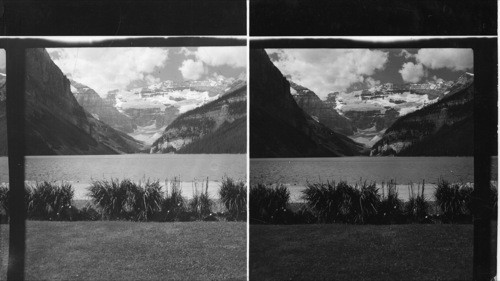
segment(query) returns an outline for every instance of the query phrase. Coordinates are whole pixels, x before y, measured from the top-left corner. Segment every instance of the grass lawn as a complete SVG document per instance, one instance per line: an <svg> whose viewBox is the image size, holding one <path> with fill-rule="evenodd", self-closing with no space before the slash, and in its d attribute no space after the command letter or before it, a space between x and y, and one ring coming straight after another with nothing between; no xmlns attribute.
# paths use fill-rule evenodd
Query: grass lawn
<svg viewBox="0 0 500 281"><path fill-rule="evenodd" d="M250 280L419 280L471 280L473 268L473 225L450 225L446 224L424 225L417 224L397 225L357 225L335 224L317 224L313 225L250 225Z"/></svg>
<svg viewBox="0 0 500 281"><path fill-rule="evenodd" d="M246 222L193 222L171 223L102 221L84 222L69 222L27 221L27 230L26 279L65 280L120 280L211 279L233 279L246 280ZM1 266L0 279L6 279L8 236L8 225L0 225Z"/></svg>

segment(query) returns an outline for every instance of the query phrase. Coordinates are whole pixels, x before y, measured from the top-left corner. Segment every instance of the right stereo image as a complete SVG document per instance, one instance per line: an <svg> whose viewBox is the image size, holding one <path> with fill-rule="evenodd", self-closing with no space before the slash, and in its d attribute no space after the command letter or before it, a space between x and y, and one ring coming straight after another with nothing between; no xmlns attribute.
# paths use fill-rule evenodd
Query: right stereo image
<svg viewBox="0 0 500 281"><path fill-rule="evenodd" d="M341 40L257 40L251 41L250 58L250 191L249 214L250 230L250 280L472 280L478 265L482 264L493 277L496 273L497 177L496 116L487 118L488 113L496 113L496 61L487 56L490 47L496 48L494 40L473 40L374 42L360 42Z"/></svg>

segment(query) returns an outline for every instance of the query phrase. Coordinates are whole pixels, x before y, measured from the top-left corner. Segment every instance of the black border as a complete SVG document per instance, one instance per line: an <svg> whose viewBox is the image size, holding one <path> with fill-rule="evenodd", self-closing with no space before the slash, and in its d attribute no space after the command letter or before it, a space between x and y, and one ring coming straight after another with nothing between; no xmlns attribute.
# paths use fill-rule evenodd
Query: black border
<svg viewBox="0 0 500 281"><path fill-rule="evenodd" d="M0 2L0 34L7 36L20 35L24 36L53 35L106 35L110 36L125 35L180 35L187 36L210 35L246 35L247 28L246 7L246 0L5 0Z"/></svg>
<svg viewBox="0 0 500 281"><path fill-rule="evenodd" d="M498 4L496 0L314 0L250 0L250 36L313 36L394 35L497 35L497 8Z"/></svg>
<svg viewBox="0 0 500 281"><path fill-rule="evenodd" d="M488 191L491 177L491 156L498 156L498 137L497 133L498 115L498 84L497 80L498 74L498 56L497 37L492 38L445 38L441 39L429 38L394 40L390 42L348 39L258 39L250 40L250 49L281 48L375 48L379 49L400 48L472 48L474 53L474 86L475 90L474 107L474 180L475 189L472 197L473 202L474 232L473 273L474 280L491 280L490 271L496 271L496 263L492 270L491 259L496 257L489 256L492 248L497 249L497 245L492 245L490 238L493 228L498 226L493 220L491 210L486 209L484 202L488 202L491 195Z"/></svg>
<svg viewBox="0 0 500 281"><path fill-rule="evenodd" d="M26 233L26 212L24 204L25 191L24 186L25 175L24 154L25 149L24 132L24 98L25 76L25 50L29 48L81 47L148 47L213 46L247 46L246 38L229 38L177 37L165 38L150 37L152 38L98 38L93 42L88 42L88 38L83 38L78 42L66 42L58 39L36 38L27 39L9 38L0 39L0 47L6 50L6 70L8 77L6 87L8 150L9 176L9 187L11 192L9 198L10 224L9 233L9 259L7 273L7 280L23 280L25 271ZM0 227L0 235L2 234Z"/></svg>

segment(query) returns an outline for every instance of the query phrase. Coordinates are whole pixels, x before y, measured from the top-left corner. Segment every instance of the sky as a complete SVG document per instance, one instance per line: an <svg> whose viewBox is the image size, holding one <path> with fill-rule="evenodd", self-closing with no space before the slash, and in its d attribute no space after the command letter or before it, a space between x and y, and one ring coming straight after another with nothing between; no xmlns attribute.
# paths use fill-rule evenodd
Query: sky
<svg viewBox="0 0 500 281"><path fill-rule="evenodd" d="M5 75L6 69L6 56L5 49L0 49L0 73L4 73Z"/></svg>
<svg viewBox="0 0 500 281"><path fill-rule="evenodd" d="M201 80L218 75L222 75L226 77L238 77L241 73L246 72L246 47L176 47L168 48L158 47L102 48L53 48L47 50L53 60L66 76L90 87L104 98L110 90L129 90L133 88L142 87L163 81L170 80L179 82L187 80Z"/></svg>
<svg viewBox="0 0 500 281"><path fill-rule="evenodd" d="M363 85L368 87L382 83L421 83L440 79L447 80L455 80L465 72L473 72L473 50L452 48L442 49L267 49L266 51L277 68L285 75L289 75L292 81L314 91L320 98L325 99L329 92L349 92L355 85Z"/></svg>

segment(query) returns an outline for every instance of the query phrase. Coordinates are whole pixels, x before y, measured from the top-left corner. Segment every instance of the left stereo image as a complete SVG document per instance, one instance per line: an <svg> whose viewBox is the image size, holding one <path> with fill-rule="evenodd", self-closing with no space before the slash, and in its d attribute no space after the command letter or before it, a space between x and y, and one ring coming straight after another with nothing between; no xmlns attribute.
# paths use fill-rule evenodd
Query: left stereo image
<svg viewBox="0 0 500 281"><path fill-rule="evenodd" d="M61 42L39 40L15 41L22 50L23 65L7 66L7 70L14 69L15 81L24 81L22 97L22 122L9 122L8 99L20 93L6 91L5 55L9 56L9 46L3 53L0 65L0 216L0 279L5 279L17 254L12 249L13 230L9 230L9 220L16 208L24 208L25 228L24 275L26 279L68 280L75 279L141 280L184 279L228 279L246 280L247 210L246 158L247 148L247 49L245 40L163 39L113 41L113 48L109 41ZM9 185L8 156L23 153L24 185ZM7 143L7 130L23 130L23 151L11 151ZM23 194L22 206L9 204L14 190ZM22 128L6 128L19 123Z"/></svg>

